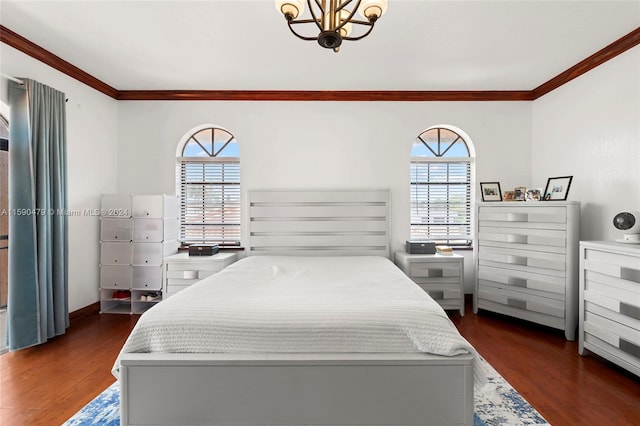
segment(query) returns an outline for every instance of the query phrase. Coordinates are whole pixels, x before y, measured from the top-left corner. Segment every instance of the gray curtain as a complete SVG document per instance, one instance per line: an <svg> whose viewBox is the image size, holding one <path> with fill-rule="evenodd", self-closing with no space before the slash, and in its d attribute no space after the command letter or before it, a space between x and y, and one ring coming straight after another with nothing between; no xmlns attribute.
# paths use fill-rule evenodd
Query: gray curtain
<svg viewBox="0 0 640 426"><path fill-rule="evenodd" d="M68 307L68 282L67 183L66 160L66 114L64 93L32 80L25 79L23 86L10 81L9 94L10 109L9 134L10 147L9 152L9 284L7 314L8 338L9 350L16 350L44 343L50 338L64 333L69 324Z"/></svg>

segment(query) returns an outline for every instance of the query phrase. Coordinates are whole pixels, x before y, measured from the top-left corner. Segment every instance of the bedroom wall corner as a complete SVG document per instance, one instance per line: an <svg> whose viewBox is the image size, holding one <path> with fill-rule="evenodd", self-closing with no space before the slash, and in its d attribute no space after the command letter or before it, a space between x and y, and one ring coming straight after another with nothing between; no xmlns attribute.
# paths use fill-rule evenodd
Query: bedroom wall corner
<svg viewBox="0 0 640 426"><path fill-rule="evenodd" d="M67 153L68 175L69 253L69 312L77 311L98 301L99 229L99 216L95 213L100 206L100 195L104 193L116 192L117 163L117 101L38 61L0 42L1 73L15 77L31 78L65 93L67 99ZM3 78L0 84L6 87L7 81ZM4 96L6 88L0 93Z"/></svg>
<svg viewBox="0 0 640 426"><path fill-rule="evenodd" d="M612 226L612 220L615 214L622 211L640 210L640 46L635 47L535 101L533 107L533 142L531 154L534 181L544 186L548 177L574 175L568 199L581 201L581 240L614 240L621 237L621 233Z"/></svg>

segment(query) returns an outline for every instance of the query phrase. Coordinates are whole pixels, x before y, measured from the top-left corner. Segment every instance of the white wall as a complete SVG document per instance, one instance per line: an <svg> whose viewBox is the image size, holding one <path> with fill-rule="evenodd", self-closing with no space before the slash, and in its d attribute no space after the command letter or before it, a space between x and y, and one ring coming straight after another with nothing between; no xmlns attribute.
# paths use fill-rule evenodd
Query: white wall
<svg viewBox="0 0 640 426"><path fill-rule="evenodd" d="M65 93L68 99L67 108L67 147L69 211L81 213L86 209L99 209L99 194L116 192L117 150L117 101L116 101L0 42L1 73L16 77L31 78ZM69 217L69 310L74 311L96 302L98 298L99 228L99 220L97 216L82 215ZM0 83L0 100L7 103L7 80L3 77Z"/></svg>
<svg viewBox="0 0 640 426"><path fill-rule="evenodd" d="M535 183L544 186L548 177L574 175L568 199L581 201L581 240L613 240L621 237L621 233L612 226L612 219L617 212L632 210L640 211L640 46L630 50L535 101L533 105L533 123L531 160L533 166L532 175Z"/></svg>
<svg viewBox="0 0 640 426"><path fill-rule="evenodd" d="M240 147L243 193L250 189L283 188L389 188L392 192L392 249L401 249L409 234L409 160L411 143L422 130L435 124L451 124L464 130L471 138L477 153L477 181L501 181L504 186L529 185L531 179L530 146L531 124L531 102L224 102L178 101L156 102L129 101L119 103L118 136L118 191L126 193L175 193L175 161L176 147L182 136L197 125L208 123L223 126L235 135ZM467 292L472 292L471 253L467 252Z"/></svg>
<svg viewBox="0 0 640 426"><path fill-rule="evenodd" d="M543 187L550 176L574 175L569 199L582 201L582 239L616 239L620 235L609 223L616 212L628 209L640 210L640 47L625 53L534 102L195 102L189 101L145 102L138 101L118 102L0 43L1 73L32 78L65 92L69 98L68 111L69 208L74 212L98 207L101 193L175 193L175 152L179 139L193 127L206 123L224 126L236 136L241 148L243 190L259 188L390 188L392 192L392 249L400 249L409 232L408 160L411 141L424 129L437 123L458 126L470 136L477 152L477 181L500 181L503 190L518 186ZM70 310L76 310L97 301L99 249L97 216L70 217ZM472 252L465 252L466 292L472 292ZM0 82L0 99L6 102L6 81Z"/></svg>

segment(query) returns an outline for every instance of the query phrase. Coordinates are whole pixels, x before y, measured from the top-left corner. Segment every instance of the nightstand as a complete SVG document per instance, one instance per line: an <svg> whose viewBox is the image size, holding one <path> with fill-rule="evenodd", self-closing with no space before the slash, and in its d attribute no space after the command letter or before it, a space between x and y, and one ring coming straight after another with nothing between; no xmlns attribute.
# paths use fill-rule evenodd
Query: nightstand
<svg viewBox="0 0 640 426"><path fill-rule="evenodd" d="M164 294L166 298L211 275L220 271L238 259L238 254L234 252L220 252L211 256L190 256L185 252L165 257L163 263L163 272Z"/></svg>
<svg viewBox="0 0 640 426"><path fill-rule="evenodd" d="M453 309L458 309L461 316L464 316L464 292L463 288L464 278L464 257L458 254L446 255L435 254L431 255L423 254L409 254L399 250L395 255L395 262L398 267L446 310Z"/></svg>

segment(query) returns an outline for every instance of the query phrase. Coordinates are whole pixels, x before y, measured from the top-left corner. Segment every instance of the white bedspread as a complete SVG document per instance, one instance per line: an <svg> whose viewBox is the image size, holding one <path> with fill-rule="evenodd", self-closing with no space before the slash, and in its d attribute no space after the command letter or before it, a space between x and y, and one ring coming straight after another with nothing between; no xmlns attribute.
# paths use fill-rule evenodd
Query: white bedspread
<svg viewBox="0 0 640 426"><path fill-rule="evenodd" d="M448 356L476 352L459 333L440 306L387 259L380 257L300 257L254 256L242 259L224 270L199 282L158 304L143 314L123 347L121 353L252 353L383 352L387 353L424 352ZM112 371L118 377L119 357Z"/></svg>

